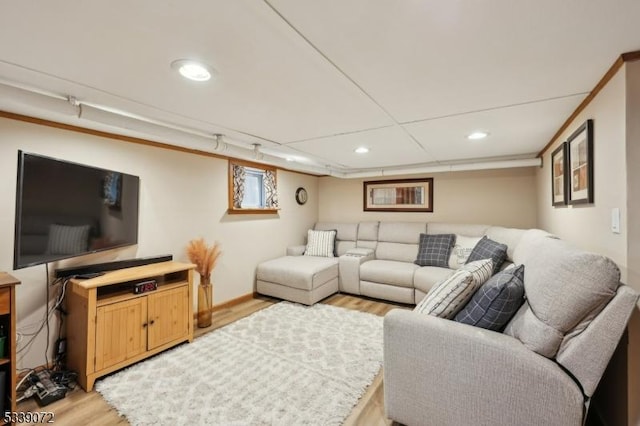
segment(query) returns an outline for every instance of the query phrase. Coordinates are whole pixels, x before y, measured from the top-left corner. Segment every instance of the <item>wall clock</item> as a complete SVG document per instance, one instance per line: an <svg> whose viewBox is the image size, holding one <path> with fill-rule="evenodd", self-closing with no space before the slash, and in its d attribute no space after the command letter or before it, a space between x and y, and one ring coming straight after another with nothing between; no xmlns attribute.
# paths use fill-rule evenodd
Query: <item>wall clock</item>
<svg viewBox="0 0 640 426"><path fill-rule="evenodd" d="M296 201L299 205L303 205L307 202L308 196L306 189L302 187L300 187L296 190L295 197Z"/></svg>

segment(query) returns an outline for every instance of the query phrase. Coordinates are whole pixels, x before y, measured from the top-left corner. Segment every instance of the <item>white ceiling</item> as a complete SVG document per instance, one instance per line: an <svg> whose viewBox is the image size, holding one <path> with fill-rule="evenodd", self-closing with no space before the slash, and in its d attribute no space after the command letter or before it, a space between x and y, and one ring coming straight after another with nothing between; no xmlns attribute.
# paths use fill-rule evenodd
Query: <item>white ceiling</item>
<svg viewBox="0 0 640 426"><path fill-rule="evenodd" d="M254 0L128 1L90 2L79 0L52 2L28 0L2 3L0 11L0 83L41 91L59 98L74 97L85 104L133 115L203 134L223 133L228 144L246 147L258 142L269 156L294 158L292 168L343 174L474 162L534 158L621 53L640 49L639 0L549 0L527 1L499 0L326 0ZM102 129L132 133L72 116L61 116L56 111L13 99L0 99L0 109ZM215 79L202 84L184 80L170 66L171 61L184 58L200 60L215 68ZM132 134L184 146L188 143L149 131ZM465 136L476 129L485 129L491 135L483 141L468 141ZM353 153L358 145L371 148L367 155ZM213 151L216 144L198 146Z"/></svg>

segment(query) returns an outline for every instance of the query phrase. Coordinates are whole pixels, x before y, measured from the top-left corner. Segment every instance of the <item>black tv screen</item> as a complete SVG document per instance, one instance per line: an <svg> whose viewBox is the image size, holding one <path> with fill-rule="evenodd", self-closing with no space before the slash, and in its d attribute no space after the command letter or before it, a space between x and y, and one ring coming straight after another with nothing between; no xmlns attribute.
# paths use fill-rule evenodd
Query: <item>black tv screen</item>
<svg viewBox="0 0 640 426"><path fill-rule="evenodd" d="M113 248L136 244L138 237L139 177L111 170L96 168L19 151L16 202L14 255L14 269L22 268Z"/></svg>

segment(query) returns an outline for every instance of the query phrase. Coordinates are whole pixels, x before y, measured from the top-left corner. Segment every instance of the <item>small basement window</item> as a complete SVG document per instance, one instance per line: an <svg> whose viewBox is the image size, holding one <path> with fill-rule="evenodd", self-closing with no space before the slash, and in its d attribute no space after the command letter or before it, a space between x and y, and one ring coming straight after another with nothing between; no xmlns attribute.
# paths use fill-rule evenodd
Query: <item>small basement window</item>
<svg viewBox="0 0 640 426"><path fill-rule="evenodd" d="M229 160L229 206L228 213L232 214L277 213L278 208L276 168L271 166L235 160Z"/></svg>
<svg viewBox="0 0 640 426"><path fill-rule="evenodd" d="M265 171L253 168L245 167L244 194L241 204L241 208L265 208L265 196L264 179Z"/></svg>

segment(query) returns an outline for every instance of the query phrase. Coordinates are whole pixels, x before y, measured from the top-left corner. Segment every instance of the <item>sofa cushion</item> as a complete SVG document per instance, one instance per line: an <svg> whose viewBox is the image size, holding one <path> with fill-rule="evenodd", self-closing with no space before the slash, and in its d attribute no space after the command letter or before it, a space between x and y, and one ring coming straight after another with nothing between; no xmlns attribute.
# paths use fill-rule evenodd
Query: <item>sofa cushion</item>
<svg viewBox="0 0 640 426"><path fill-rule="evenodd" d="M494 273L499 270L506 258L507 246L496 242L484 236L476 245L467 259L466 264L478 260L490 258L493 262Z"/></svg>
<svg viewBox="0 0 640 426"><path fill-rule="evenodd" d="M421 267L416 270L413 277L414 283L414 287L426 294L432 289L434 285L452 275L455 271L450 269L430 266Z"/></svg>
<svg viewBox="0 0 640 426"><path fill-rule="evenodd" d="M266 281L304 290L310 290L315 289L338 276L338 258L306 256L286 256L264 262L258 265L256 273L258 280Z"/></svg>
<svg viewBox="0 0 640 426"><path fill-rule="evenodd" d="M478 242L480 241L481 237L470 237L462 235L456 235L455 242L450 255L448 265L449 269L458 269L464 265Z"/></svg>
<svg viewBox="0 0 640 426"><path fill-rule="evenodd" d="M485 235L489 225L473 224L455 224L449 223L429 222L427 225L427 233L430 234L449 234L448 233L480 238Z"/></svg>
<svg viewBox="0 0 640 426"><path fill-rule="evenodd" d="M513 260L514 256L515 250L526 230L521 229L492 226L487 230L486 235L488 238L499 243L505 244L507 247L507 259Z"/></svg>
<svg viewBox="0 0 640 426"><path fill-rule="evenodd" d="M366 221L358 223L357 236L357 241L366 241L375 242L378 240L378 236L379 226L380 222L376 221Z"/></svg>
<svg viewBox="0 0 640 426"><path fill-rule="evenodd" d="M372 260L363 263L360 267L360 280L412 288L413 288L413 278L415 270L419 268L417 265L411 263L385 260Z"/></svg>
<svg viewBox="0 0 640 426"><path fill-rule="evenodd" d="M418 244L410 244L387 242L379 242L375 250L375 255L376 259L412 263L416 260L418 252Z"/></svg>
<svg viewBox="0 0 640 426"><path fill-rule="evenodd" d="M349 241L356 241L357 232L358 226L356 223L347 223L325 222L317 222L314 227L315 230L336 230L336 240Z"/></svg>
<svg viewBox="0 0 640 426"><path fill-rule="evenodd" d="M493 274L493 261L490 259L483 259L475 261L466 264L460 269L462 270L470 271L474 280L474 287L477 289L487 281Z"/></svg>
<svg viewBox="0 0 640 426"><path fill-rule="evenodd" d="M448 267L450 252L455 240L455 235L451 234L440 234L430 235L424 233L420 235L418 254L414 263L421 266L436 266L445 268Z"/></svg>
<svg viewBox="0 0 640 426"><path fill-rule="evenodd" d="M417 312L437 316L443 318L453 318L456 314L467 302L472 296L476 288L474 285L474 280L471 272L463 270L457 270L449 277L435 285L427 295L413 310Z"/></svg>
<svg viewBox="0 0 640 426"><path fill-rule="evenodd" d="M427 226L426 223L418 222L382 222L379 224L378 241L381 242L388 242L410 244L419 244L420 233L426 233Z"/></svg>
<svg viewBox="0 0 640 426"><path fill-rule="evenodd" d="M613 261L603 256L579 250L566 242L552 237L538 230L527 231L518 246L515 257L521 257L526 269L524 282L527 301L506 327L505 333L519 339L530 349L544 356L555 357L561 343L569 346L571 339L581 333L615 295L620 279L620 271Z"/></svg>
<svg viewBox="0 0 640 426"><path fill-rule="evenodd" d="M502 330L507 323L524 302L524 264L500 272L493 276L478 289L471 299L455 317L455 321L496 331Z"/></svg>
<svg viewBox="0 0 640 426"><path fill-rule="evenodd" d="M358 224L356 247L361 248L370 248L375 250L377 246L378 240L378 235L379 221L365 221Z"/></svg>
<svg viewBox="0 0 640 426"><path fill-rule="evenodd" d="M335 241L337 230L325 230L321 231L317 230L308 230L307 243L304 255L306 256L335 257Z"/></svg>

